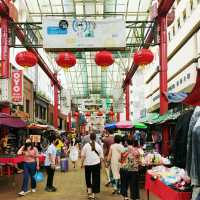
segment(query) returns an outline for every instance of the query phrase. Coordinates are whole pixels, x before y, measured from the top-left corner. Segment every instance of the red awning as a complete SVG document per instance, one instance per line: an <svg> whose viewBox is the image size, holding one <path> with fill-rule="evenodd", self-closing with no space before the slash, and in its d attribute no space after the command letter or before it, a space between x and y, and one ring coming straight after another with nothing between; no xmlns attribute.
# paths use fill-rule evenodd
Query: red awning
<svg viewBox="0 0 200 200"><path fill-rule="evenodd" d="M197 74L196 83L193 89L182 103L188 105L196 106L200 106L200 70L197 70Z"/></svg>
<svg viewBox="0 0 200 200"><path fill-rule="evenodd" d="M6 126L16 128L22 128L26 127L26 125L25 121L24 121L19 118L11 116L5 113L0 113L0 126Z"/></svg>

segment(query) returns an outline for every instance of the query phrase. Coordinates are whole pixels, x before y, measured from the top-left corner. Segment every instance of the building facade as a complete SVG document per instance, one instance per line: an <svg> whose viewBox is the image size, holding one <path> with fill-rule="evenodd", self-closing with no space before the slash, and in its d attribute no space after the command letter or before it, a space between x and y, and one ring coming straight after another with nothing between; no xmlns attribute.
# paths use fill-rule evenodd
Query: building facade
<svg viewBox="0 0 200 200"><path fill-rule="evenodd" d="M199 67L200 47L200 8L200 0L177 0L174 5L175 9L175 19L173 23L167 28L168 40L168 92L191 92L192 89L196 82L197 67ZM145 102L146 108L148 112L152 112L159 111L159 100L160 96L159 85L159 47L152 48L155 54L154 62L145 71L145 81L146 85L145 96Z"/></svg>

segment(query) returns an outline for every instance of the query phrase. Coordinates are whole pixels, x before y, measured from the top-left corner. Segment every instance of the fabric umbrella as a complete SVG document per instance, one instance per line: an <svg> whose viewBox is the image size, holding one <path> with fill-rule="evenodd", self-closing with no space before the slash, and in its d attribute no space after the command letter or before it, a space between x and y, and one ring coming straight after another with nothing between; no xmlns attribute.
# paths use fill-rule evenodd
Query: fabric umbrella
<svg viewBox="0 0 200 200"><path fill-rule="evenodd" d="M104 128L107 129L115 129L116 128L116 124L115 123L111 123L109 124L105 124Z"/></svg>
<svg viewBox="0 0 200 200"><path fill-rule="evenodd" d="M127 129L133 128L133 125L131 121L121 121L116 123L116 128L121 128L124 129L122 128Z"/></svg>
<svg viewBox="0 0 200 200"><path fill-rule="evenodd" d="M146 129L147 127L144 123L138 122L137 122L133 124L134 126L134 128L139 129Z"/></svg>
<svg viewBox="0 0 200 200"><path fill-rule="evenodd" d="M5 113L0 113L0 126L3 125L1 126L6 126L16 128L22 128L26 127L26 122L20 119L21 118L14 117Z"/></svg>

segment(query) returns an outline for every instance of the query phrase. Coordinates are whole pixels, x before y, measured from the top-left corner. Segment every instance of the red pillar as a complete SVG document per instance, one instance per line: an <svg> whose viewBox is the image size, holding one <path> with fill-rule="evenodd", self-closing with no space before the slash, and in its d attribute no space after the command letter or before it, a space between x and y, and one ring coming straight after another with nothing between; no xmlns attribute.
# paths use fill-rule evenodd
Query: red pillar
<svg viewBox="0 0 200 200"><path fill-rule="evenodd" d="M56 128L58 128L58 87L55 83L54 85L54 113L53 118L54 116L53 120L55 129ZM54 74L56 78L57 78L57 74Z"/></svg>
<svg viewBox="0 0 200 200"><path fill-rule="evenodd" d="M71 113L68 113L68 124L69 124L68 128L70 131L71 127Z"/></svg>
<svg viewBox="0 0 200 200"><path fill-rule="evenodd" d="M130 109L129 94L129 87L130 87L128 83L126 86L125 93L126 107L126 120L129 121L130 119Z"/></svg>
<svg viewBox="0 0 200 200"><path fill-rule="evenodd" d="M120 120L120 113L118 111L117 116L117 122L121 121Z"/></svg>
<svg viewBox="0 0 200 200"><path fill-rule="evenodd" d="M168 63L167 56L167 25L166 16L162 16L159 18L160 34L160 44L159 48L160 54L160 113L161 115L165 114L168 110L168 101L166 97L166 93L168 89L167 84L167 61ZM167 156L169 152L169 131L167 127L163 127L162 132L162 152L164 156Z"/></svg>
<svg viewBox="0 0 200 200"><path fill-rule="evenodd" d="M9 78L10 76L10 56L9 41L8 24L8 18L6 17L2 17L1 20L1 69L0 76L2 76L4 78Z"/></svg>

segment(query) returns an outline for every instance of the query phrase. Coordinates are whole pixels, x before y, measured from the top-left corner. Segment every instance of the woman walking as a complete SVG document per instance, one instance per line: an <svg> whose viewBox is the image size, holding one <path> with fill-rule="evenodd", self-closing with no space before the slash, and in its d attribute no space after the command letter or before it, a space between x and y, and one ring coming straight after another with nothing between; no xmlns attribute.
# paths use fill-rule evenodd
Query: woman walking
<svg viewBox="0 0 200 200"><path fill-rule="evenodd" d="M91 199L95 199L95 194L100 192L100 174L101 162L103 159L103 150L101 146L96 142L96 135L95 133L91 133L90 136L90 142L84 145L84 146L81 153L81 167L85 166L85 177L88 195L89 198Z"/></svg>
<svg viewBox="0 0 200 200"><path fill-rule="evenodd" d="M115 135L114 140L115 143L111 145L107 160L108 162L110 161L111 170L113 175L114 183L114 189L113 194L120 194L120 169L121 165L120 161L121 155L124 151L124 147L123 146L120 142L121 142L121 136L119 135Z"/></svg>
<svg viewBox="0 0 200 200"><path fill-rule="evenodd" d="M69 148L69 153L70 151L69 156L71 161L72 161L74 168L76 167L76 162L78 159L79 154L79 150L78 143L77 143L75 138L73 138L71 142L71 144Z"/></svg>
<svg viewBox="0 0 200 200"><path fill-rule="evenodd" d="M29 177L31 177L31 190L32 192L36 192L36 181L34 177L36 170L39 170L39 166L38 151L36 147L33 147L33 145L30 139L26 139L25 145L20 148L17 154L19 155L23 155L24 157L24 175L23 180L22 191L18 193L21 196L23 196L30 192L30 190L28 190L29 181Z"/></svg>
<svg viewBox="0 0 200 200"><path fill-rule="evenodd" d="M140 195L139 194L139 167L141 164L141 159L140 150L138 146L138 141L136 140L134 141L129 139L127 142L128 142L128 147L127 151L122 154L122 160L124 161L120 170L121 190L121 194L123 195L124 199L124 200L128 200L128 188L130 185L130 192L131 200L134 200L139 199Z"/></svg>

